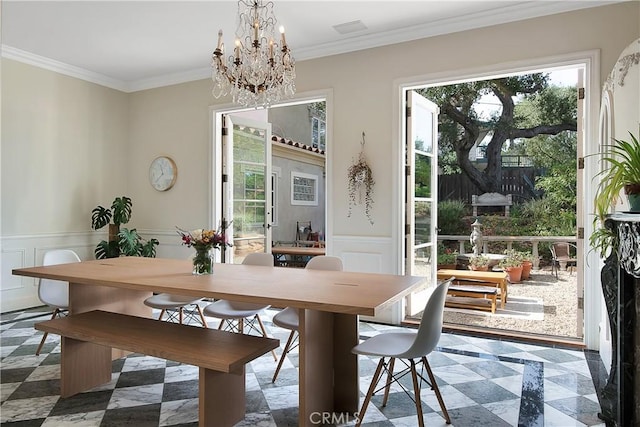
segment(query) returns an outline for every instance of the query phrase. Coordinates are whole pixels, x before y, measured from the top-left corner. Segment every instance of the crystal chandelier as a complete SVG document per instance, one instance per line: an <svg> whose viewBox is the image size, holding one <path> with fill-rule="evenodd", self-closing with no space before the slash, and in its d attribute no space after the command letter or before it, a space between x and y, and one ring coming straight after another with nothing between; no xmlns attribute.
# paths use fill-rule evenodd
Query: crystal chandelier
<svg viewBox="0 0 640 427"><path fill-rule="evenodd" d="M212 55L212 64L213 96L217 98L231 94L234 102L245 106L266 107L275 102L292 97L295 92L295 61L286 43L284 28L279 26L279 45L275 30L277 23L273 10L274 4L270 1L265 3L261 0L238 0L238 25L236 31L236 39L233 54L225 58L225 51L222 30L218 32L218 44Z"/></svg>

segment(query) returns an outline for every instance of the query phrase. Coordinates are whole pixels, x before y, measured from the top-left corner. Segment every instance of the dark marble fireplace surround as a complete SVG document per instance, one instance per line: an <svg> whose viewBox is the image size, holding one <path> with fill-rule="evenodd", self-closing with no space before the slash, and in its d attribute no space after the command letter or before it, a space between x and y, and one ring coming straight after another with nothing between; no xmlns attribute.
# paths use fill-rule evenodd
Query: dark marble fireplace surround
<svg viewBox="0 0 640 427"><path fill-rule="evenodd" d="M640 325L637 321L640 315L640 214L617 213L607 218L604 225L618 236L617 248L606 261L601 273L602 288L611 329L612 357L612 364L607 384L600 390L601 416L608 427L640 426Z"/></svg>

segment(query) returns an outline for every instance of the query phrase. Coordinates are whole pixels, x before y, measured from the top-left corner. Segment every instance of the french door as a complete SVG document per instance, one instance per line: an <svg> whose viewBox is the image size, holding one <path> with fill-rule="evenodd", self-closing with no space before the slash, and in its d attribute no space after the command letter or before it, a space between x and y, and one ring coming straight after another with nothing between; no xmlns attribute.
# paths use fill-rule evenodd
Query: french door
<svg viewBox="0 0 640 427"><path fill-rule="evenodd" d="M437 218L437 122L439 107L414 91L408 90L406 94L406 113L405 117L406 143L405 157L406 167L405 244L405 274L428 277L425 286L408 296L405 315L414 316L422 311L431 292L430 288L436 280Z"/></svg>
<svg viewBox="0 0 640 427"><path fill-rule="evenodd" d="M231 241L233 247L225 252L223 262L240 263L249 252L270 252L271 244L272 199L271 160L271 124L232 115L224 115L223 122L222 201L223 224L228 224L233 231Z"/></svg>

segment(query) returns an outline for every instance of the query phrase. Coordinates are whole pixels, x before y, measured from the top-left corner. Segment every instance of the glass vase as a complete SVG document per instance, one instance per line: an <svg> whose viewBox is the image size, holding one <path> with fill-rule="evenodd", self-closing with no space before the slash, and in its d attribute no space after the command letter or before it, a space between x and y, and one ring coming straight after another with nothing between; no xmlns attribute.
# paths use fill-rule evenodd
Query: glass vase
<svg viewBox="0 0 640 427"><path fill-rule="evenodd" d="M213 273L214 257L212 248L196 248L196 253L193 259L193 266L192 275L205 275Z"/></svg>

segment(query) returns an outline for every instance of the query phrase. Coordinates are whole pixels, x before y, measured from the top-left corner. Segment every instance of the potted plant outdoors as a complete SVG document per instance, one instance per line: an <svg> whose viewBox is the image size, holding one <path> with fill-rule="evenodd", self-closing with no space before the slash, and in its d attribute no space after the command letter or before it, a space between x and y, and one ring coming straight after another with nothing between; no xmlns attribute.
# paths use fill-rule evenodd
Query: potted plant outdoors
<svg viewBox="0 0 640 427"><path fill-rule="evenodd" d="M530 273L533 266L533 255L529 252L522 252L521 251L520 256L522 260L522 266L523 268L521 276L521 280L528 280L530 277Z"/></svg>
<svg viewBox="0 0 640 427"><path fill-rule="evenodd" d="M96 259L113 258L123 255L126 256L133 256L156 257L156 247L160 242L156 239L146 240L139 235L136 229L131 229L123 228L121 231L120 226L129 222L132 214L132 202L130 198L123 196L113 200L110 210L99 205L92 210L92 229L98 230L108 225L108 241L102 240L96 247L94 251Z"/></svg>
<svg viewBox="0 0 640 427"><path fill-rule="evenodd" d="M615 143L603 146L609 151L600 159L606 166L595 176L601 178L597 188L594 202L595 206L594 231L590 238L590 244L593 249L600 253L601 257L606 258L611 248L615 246L616 237L611 230L604 227L604 221L610 210L617 202L620 192L624 191L628 199L631 213L640 213L640 141L629 131L630 141L614 139ZM600 226L596 225L599 220Z"/></svg>
<svg viewBox="0 0 640 427"><path fill-rule="evenodd" d="M517 283L521 281L522 273L522 259L521 254L514 250L507 250L503 253L507 256L499 262L499 266L507 273L509 282L512 283Z"/></svg>
<svg viewBox="0 0 640 427"><path fill-rule="evenodd" d="M469 260L469 268L470 270L479 271L488 271L489 267L489 258L483 255L480 255L476 256L472 256Z"/></svg>
<svg viewBox="0 0 640 427"><path fill-rule="evenodd" d="M456 269L457 265L457 260L458 252L450 248L446 248L442 243L438 243L437 250L437 269Z"/></svg>

